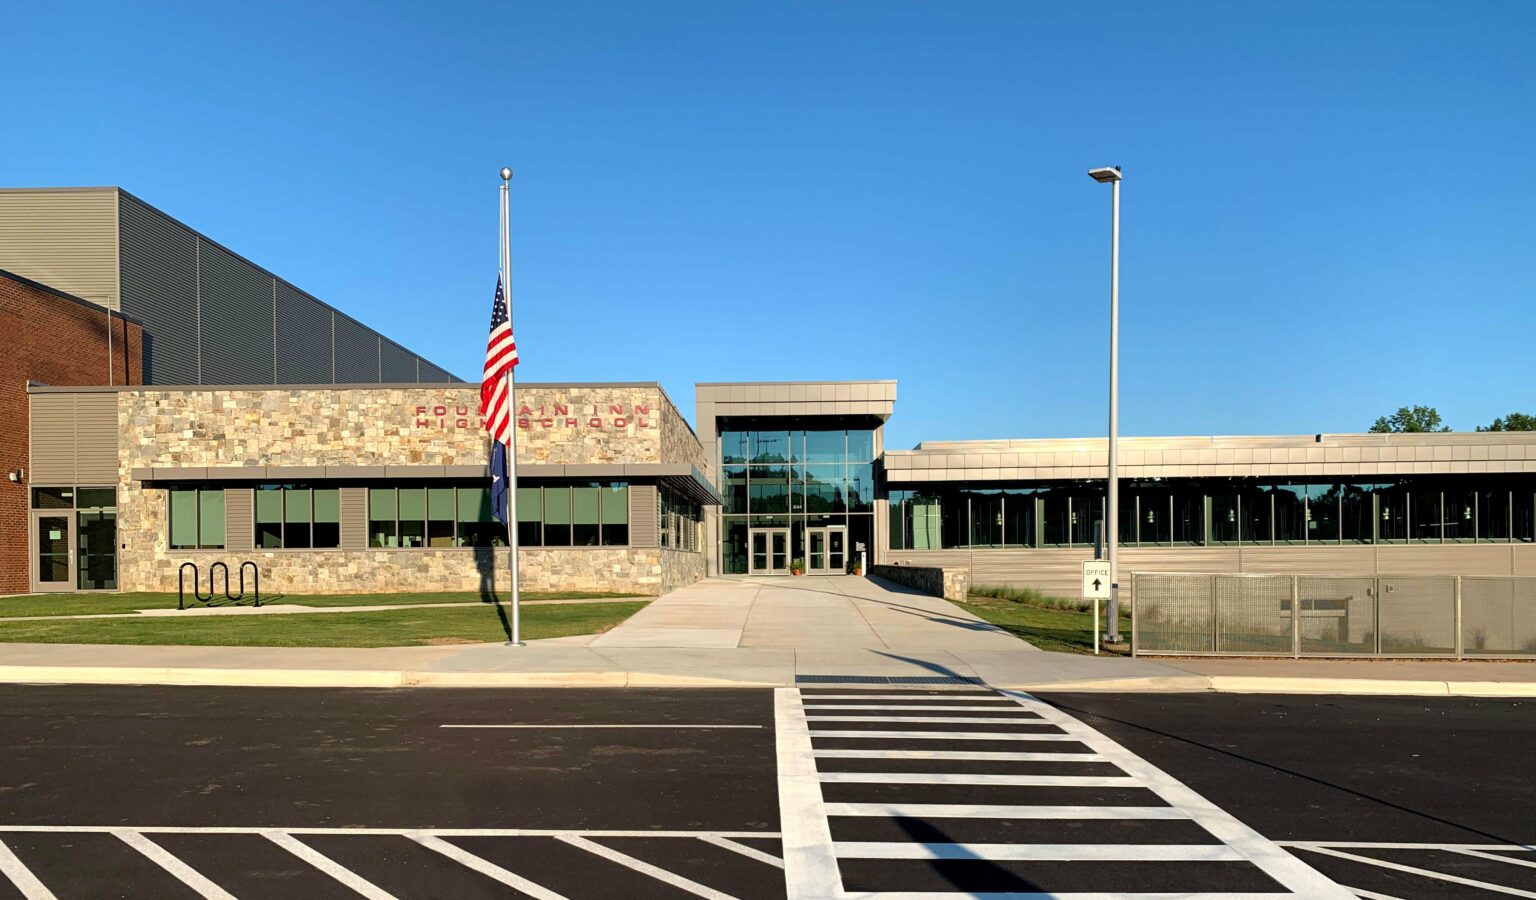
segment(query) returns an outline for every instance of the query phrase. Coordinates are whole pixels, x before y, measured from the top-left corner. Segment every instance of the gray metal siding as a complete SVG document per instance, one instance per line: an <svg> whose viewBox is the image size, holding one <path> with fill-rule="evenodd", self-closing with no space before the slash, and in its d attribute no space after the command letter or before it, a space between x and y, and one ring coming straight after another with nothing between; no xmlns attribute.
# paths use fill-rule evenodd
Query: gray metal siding
<svg viewBox="0 0 1536 900"><path fill-rule="evenodd" d="M74 460L76 483L84 485L116 485L118 481L118 440L117 395L113 393L76 395L74 414L75 421Z"/></svg>
<svg viewBox="0 0 1536 900"><path fill-rule="evenodd" d="M251 551L254 546L254 490L250 488L225 488L225 546L228 551Z"/></svg>
<svg viewBox="0 0 1536 900"><path fill-rule="evenodd" d="M120 203L122 311L144 323L143 379L145 384L198 384L199 378L197 311L197 236L193 231L123 194Z"/></svg>
<svg viewBox="0 0 1536 900"><path fill-rule="evenodd" d="M367 547L368 511L367 506L367 487L345 487L340 489L340 548L346 550L361 550Z"/></svg>
<svg viewBox="0 0 1536 900"><path fill-rule="evenodd" d="M117 397L115 393L29 395L29 434L30 444L28 481L37 484L115 486L118 481L118 442Z"/></svg>
<svg viewBox="0 0 1536 900"><path fill-rule="evenodd" d="M629 527L630 547L657 547L659 543L658 525L659 507L657 486L652 484L631 484L629 488Z"/></svg>
<svg viewBox="0 0 1536 900"><path fill-rule="evenodd" d="M205 241L200 248L200 318L202 358L201 384L269 384L273 382L273 352L272 277L220 247Z"/></svg>
<svg viewBox="0 0 1536 900"><path fill-rule="evenodd" d="M386 383L413 383L417 381L416 356L388 339L383 339L381 345L381 353L382 381Z"/></svg>
<svg viewBox="0 0 1536 900"><path fill-rule="evenodd" d="M30 483L45 485L74 484L74 415L75 395L69 394L30 395L29 410L30 459L27 479Z"/></svg>
<svg viewBox="0 0 1536 900"><path fill-rule="evenodd" d="M447 371L421 358L418 376L420 382L429 384L440 383L450 383L458 380Z"/></svg>
<svg viewBox="0 0 1536 900"><path fill-rule="evenodd" d="M330 383L332 379L332 310L317 300L280 280L276 284L277 310L277 384L311 384Z"/></svg>
<svg viewBox="0 0 1536 900"><path fill-rule="evenodd" d="M116 189L110 188L68 190L0 190L0 267L54 288L114 309L119 307Z"/></svg>
<svg viewBox="0 0 1536 900"><path fill-rule="evenodd" d="M335 317L335 379L337 383L377 383L379 379L379 338L376 333L338 312Z"/></svg>

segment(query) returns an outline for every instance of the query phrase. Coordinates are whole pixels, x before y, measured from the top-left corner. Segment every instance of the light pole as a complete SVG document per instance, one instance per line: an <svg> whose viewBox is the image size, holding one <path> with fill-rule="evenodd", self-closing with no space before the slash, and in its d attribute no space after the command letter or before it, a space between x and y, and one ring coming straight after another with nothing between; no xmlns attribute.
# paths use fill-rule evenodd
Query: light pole
<svg viewBox="0 0 1536 900"><path fill-rule="evenodd" d="M1106 612L1106 630L1103 641L1114 645L1121 641L1118 625L1118 540L1119 506L1117 463L1118 441L1118 312L1120 185L1123 176L1119 166L1090 169L1088 174L1097 182L1110 184L1112 188L1112 223L1111 244L1109 410L1107 472L1107 503L1105 528L1107 561L1110 567L1111 590Z"/></svg>

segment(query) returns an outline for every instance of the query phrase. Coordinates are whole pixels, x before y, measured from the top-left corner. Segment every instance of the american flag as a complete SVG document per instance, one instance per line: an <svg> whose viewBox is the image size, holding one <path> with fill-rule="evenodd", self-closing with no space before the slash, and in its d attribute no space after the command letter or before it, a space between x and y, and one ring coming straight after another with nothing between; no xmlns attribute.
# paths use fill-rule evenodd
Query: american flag
<svg viewBox="0 0 1536 900"><path fill-rule="evenodd" d="M481 382L481 414L488 430L498 443L508 444L511 436L511 411L512 399L508 394L507 375L519 361L502 282L498 277L492 313L487 351Z"/></svg>

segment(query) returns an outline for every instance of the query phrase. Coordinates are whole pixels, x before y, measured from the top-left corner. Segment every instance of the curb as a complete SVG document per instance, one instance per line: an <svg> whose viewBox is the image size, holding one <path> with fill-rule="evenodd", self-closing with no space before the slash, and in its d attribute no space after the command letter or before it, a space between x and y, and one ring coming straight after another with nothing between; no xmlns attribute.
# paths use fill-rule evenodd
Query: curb
<svg viewBox="0 0 1536 900"><path fill-rule="evenodd" d="M474 688L560 687L579 688L768 688L792 686L772 679L738 679L710 676L618 671L594 672L457 672L325 669L237 669L201 668L42 666L0 665L0 683L357 688L445 687ZM1536 682L1512 682L1307 678L1266 676L1188 675L1039 682L1035 681L996 683L992 687L1036 693L1109 692L1162 693L1216 692L1220 693L1446 697L1536 699Z"/></svg>

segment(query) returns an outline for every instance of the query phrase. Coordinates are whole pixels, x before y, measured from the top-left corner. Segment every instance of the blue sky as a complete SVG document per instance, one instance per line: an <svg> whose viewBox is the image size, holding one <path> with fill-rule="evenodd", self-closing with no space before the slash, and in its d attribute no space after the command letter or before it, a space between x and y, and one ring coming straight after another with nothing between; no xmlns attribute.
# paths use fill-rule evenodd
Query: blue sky
<svg viewBox="0 0 1536 900"><path fill-rule="evenodd" d="M1 103L0 181L8 185L117 184L467 378L478 372L496 267L496 169L514 166L514 317L526 380L659 380L691 418L694 381L895 378L901 383L889 445L941 439L1102 435L1105 421L1109 191L1084 175L1092 165L1123 164L1122 423L1126 434L1355 432L1401 404L1433 404L1460 430L1516 409L1531 411L1536 297L1536 52L1536 3L1092 3L883 3L547 3L535 4L11 4Z"/></svg>

